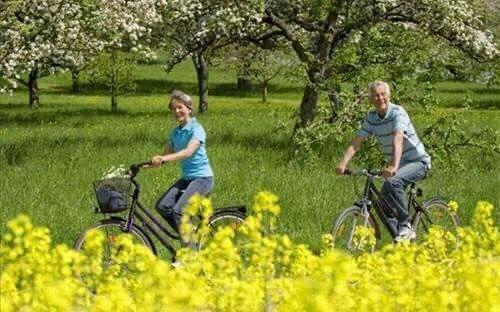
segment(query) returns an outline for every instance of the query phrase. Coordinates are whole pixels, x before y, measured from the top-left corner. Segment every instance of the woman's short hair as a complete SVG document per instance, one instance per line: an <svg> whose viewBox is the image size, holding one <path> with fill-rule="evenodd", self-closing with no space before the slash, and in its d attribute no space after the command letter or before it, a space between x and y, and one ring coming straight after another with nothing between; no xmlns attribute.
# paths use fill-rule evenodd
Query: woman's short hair
<svg viewBox="0 0 500 312"><path fill-rule="evenodd" d="M183 92L179 90L173 90L170 96L169 105L169 109L172 109L172 101L174 100L182 102L185 106L192 110L192 100L190 96Z"/></svg>
<svg viewBox="0 0 500 312"><path fill-rule="evenodd" d="M375 89L382 86L385 88L388 97L391 93L390 89L389 84L383 81L379 80L373 82L368 85L368 89L370 94L371 97L371 95Z"/></svg>

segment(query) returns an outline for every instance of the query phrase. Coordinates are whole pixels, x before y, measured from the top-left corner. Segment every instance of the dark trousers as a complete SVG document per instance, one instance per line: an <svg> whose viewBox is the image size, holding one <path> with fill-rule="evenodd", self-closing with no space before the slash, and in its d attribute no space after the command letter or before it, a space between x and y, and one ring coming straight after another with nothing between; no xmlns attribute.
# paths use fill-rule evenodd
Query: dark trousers
<svg viewBox="0 0 500 312"><path fill-rule="evenodd" d="M180 179L163 194L157 202L155 206L157 210L161 215L178 234L184 208L187 204L190 197L196 193L202 196L206 196L213 188L214 182L212 177L200 177L192 180Z"/></svg>
<svg viewBox="0 0 500 312"><path fill-rule="evenodd" d="M386 180L383 184L381 193L385 198L389 205L390 205L396 209L398 220L400 225L409 223L409 218L408 209L405 204L405 189L410 183L415 182L425 177L429 171L427 164L420 162L415 162L404 165L397 170L396 175Z"/></svg>

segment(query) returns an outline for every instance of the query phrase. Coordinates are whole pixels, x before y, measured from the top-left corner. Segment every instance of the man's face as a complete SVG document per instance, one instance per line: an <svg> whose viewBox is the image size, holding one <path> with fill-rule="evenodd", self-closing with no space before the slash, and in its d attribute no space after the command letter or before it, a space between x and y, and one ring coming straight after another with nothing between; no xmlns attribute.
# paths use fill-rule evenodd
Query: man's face
<svg viewBox="0 0 500 312"><path fill-rule="evenodd" d="M387 90L386 87L382 86L377 86L376 88L371 91L370 99L373 104L378 112L386 112L390 98Z"/></svg>

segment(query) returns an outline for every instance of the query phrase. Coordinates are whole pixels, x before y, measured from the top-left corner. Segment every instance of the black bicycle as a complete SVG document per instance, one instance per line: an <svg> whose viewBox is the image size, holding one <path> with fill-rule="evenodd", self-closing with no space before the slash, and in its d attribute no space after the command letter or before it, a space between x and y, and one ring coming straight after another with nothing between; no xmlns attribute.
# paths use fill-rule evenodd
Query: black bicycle
<svg viewBox="0 0 500 312"><path fill-rule="evenodd" d="M84 249L88 232L92 229L99 229L104 233L105 237L103 259L103 263L111 263L111 252L117 236L124 233L131 234L135 242L144 245L157 255L158 251L153 241L152 237L156 238L168 251L172 256L171 260L175 262L176 248L170 243L169 239L180 240L178 233L160 219L157 215L140 203L139 199L140 191L140 186L135 178L142 167L151 165L149 161L131 165L129 178L113 178L103 179L93 183L98 205L95 209L95 213L103 213L107 217L82 232L74 244L74 249L80 251ZM220 227L229 226L235 231L245 222L246 214L246 207L242 205L221 208L216 210L208 219L209 234L203 235L197 245L199 249L203 248ZM127 217L116 215L129 209ZM200 221L200 216L191 222Z"/></svg>
<svg viewBox="0 0 500 312"><path fill-rule="evenodd" d="M363 252L365 247L361 246L360 242L355 239L356 226L365 226L373 229L378 243L372 246L372 252L376 247L376 245L381 241L382 237L379 225L374 215L374 211L390 235L393 240L398 234L398 224L396 216L396 212L381 195L374 183L374 179L381 176L381 171L372 171L364 169L359 171L354 172L350 170L345 170L345 175L356 176L367 176L366 180L363 197L357 201L353 206L344 210L336 219L331 230L334 246L346 250L353 254L358 254ZM412 228L416 230L416 236L415 241L420 241L428 231L431 226L436 225L445 230L456 234L457 229L460 225L458 216L450 210L448 204L443 200L439 198L432 198L423 202L418 201L416 197L421 197L423 193L421 188L416 188L415 183L409 185L407 196L407 206L409 210L411 223Z"/></svg>

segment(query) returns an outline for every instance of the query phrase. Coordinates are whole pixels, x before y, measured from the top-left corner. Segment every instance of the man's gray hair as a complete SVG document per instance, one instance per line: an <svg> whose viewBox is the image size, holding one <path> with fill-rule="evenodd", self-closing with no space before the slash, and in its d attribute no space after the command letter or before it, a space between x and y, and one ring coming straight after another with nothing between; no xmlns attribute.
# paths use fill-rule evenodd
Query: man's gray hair
<svg viewBox="0 0 500 312"><path fill-rule="evenodd" d="M379 80L378 80L369 84L368 87L370 94L371 95L375 89L382 86L386 89L388 97L389 95L390 97L391 92L389 84L383 81Z"/></svg>

